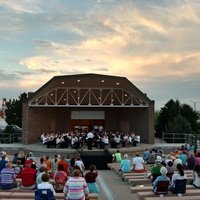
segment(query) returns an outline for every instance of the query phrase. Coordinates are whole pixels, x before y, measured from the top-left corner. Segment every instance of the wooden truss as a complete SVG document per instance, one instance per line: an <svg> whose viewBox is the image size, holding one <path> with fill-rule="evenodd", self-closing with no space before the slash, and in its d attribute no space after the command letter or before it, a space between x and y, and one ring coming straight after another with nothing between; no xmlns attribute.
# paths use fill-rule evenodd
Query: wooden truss
<svg viewBox="0 0 200 200"><path fill-rule="evenodd" d="M34 107L72 107L76 106L83 107L111 107L109 106L118 107L148 107L148 103L143 101L124 89L116 88L73 88L59 87L51 90L42 95L38 95L29 101L29 106Z"/></svg>

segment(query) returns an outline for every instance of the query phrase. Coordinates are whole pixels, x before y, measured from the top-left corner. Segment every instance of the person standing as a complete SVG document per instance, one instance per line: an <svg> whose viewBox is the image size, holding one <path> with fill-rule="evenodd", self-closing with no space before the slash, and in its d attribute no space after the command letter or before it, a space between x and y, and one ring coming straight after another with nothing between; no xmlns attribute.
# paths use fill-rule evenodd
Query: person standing
<svg viewBox="0 0 200 200"><path fill-rule="evenodd" d="M73 172L73 176L68 179L64 187L64 190L63 190L65 197L66 200L85 200L89 192L87 184L84 178L79 175L81 175L81 171L79 169L75 169Z"/></svg>

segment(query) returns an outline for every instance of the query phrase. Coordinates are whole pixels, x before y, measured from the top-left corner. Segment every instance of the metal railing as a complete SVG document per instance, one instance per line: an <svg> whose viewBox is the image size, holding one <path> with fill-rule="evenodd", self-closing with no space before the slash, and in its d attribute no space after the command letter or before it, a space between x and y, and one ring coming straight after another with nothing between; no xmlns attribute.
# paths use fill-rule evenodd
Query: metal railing
<svg viewBox="0 0 200 200"><path fill-rule="evenodd" d="M19 142L21 142L21 138L23 138L17 133L2 133L4 134L0 134L0 143L5 144L9 144Z"/></svg>
<svg viewBox="0 0 200 200"><path fill-rule="evenodd" d="M179 143L190 144L195 145L198 149L200 146L200 135L196 134L179 133L164 133L163 131L162 135L162 139L168 143Z"/></svg>

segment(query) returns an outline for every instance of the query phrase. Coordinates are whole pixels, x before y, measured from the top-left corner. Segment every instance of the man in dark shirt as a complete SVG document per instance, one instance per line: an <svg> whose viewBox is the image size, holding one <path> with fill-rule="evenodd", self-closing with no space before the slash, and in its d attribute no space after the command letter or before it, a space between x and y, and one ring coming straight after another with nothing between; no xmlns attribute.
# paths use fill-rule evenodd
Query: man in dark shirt
<svg viewBox="0 0 200 200"><path fill-rule="evenodd" d="M6 163L9 161L6 160L6 156L4 155L3 154L1 158L2 158L0 161L0 173L4 167L5 169Z"/></svg>

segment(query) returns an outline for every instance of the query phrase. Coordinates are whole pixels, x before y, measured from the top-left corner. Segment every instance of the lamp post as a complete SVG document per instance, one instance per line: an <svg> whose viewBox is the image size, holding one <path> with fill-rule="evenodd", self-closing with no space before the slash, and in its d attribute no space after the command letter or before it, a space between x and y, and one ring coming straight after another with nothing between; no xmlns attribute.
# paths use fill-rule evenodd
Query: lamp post
<svg viewBox="0 0 200 200"><path fill-rule="evenodd" d="M197 104L200 103L200 101L194 101L194 111L198 110L197 109Z"/></svg>

